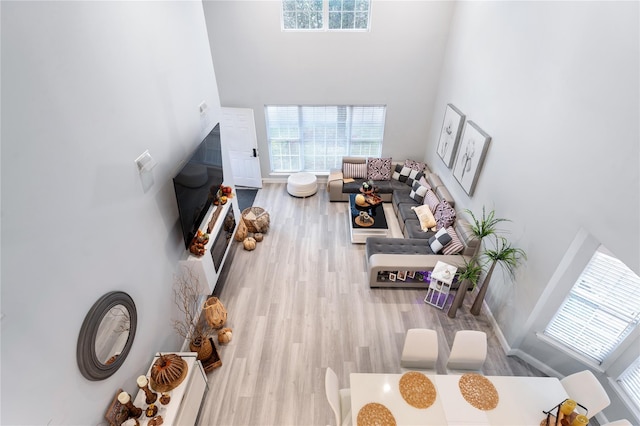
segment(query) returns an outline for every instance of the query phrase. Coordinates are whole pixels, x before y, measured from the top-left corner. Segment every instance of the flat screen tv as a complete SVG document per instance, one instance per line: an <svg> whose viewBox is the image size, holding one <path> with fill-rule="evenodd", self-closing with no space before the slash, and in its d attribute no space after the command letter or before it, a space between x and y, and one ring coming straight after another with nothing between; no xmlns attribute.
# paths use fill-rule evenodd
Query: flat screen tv
<svg viewBox="0 0 640 426"><path fill-rule="evenodd" d="M179 213L179 219L184 239L186 249L188 250L191 242L207 213L217 191L224 179L222 161L220 130L220 126L218 123L199 145L195 151L187 161L177 175L173 179L174 186Z"/></svg>

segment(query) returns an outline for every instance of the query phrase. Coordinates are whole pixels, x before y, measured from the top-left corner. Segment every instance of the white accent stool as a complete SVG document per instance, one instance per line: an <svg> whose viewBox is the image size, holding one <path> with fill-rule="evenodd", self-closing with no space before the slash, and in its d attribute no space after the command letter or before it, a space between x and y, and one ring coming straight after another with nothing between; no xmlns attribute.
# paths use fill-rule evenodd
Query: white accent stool
<svg viewBox="0 0 640 426"><path fill-rule="evenodd" d="M438 261L435 266L431 274L429 287L425 297L424 302L433 305L440 309L443 309L447 301L450 291L451 286L457 270L457 267Z"/></svg>
<svg viewBox="0 0 640 426"><path fill-rule="evenodd" d="M456 332L446 367L448 371L455 370L469 370L479 372L481 371L487 356L487 337L485 332L474 330L460 330Z"/></svg>
<svg viewBox="0 0 640 426"><path fill-rule="evenodd" d="M401 357L401 367L412 369L422 369L435 370L438 356L438 339L436 331L431 329L417 329L409 329L407 332Z"/></svg>
<svg viewBox="0 0 640 426"><path fill-rule="evenodd" d="M303 172L290 175L287 181L287 190L290 195L297 197L306 197L314 195L317 191L317 178L314 174Z"/></svg>

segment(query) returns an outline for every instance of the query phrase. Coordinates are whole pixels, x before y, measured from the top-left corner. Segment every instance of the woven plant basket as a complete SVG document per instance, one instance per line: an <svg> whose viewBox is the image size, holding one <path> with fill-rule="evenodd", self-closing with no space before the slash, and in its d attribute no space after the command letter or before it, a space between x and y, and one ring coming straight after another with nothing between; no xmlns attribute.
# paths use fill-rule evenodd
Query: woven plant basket
<svg viewBox="0 0 640 426"><path fill-rule="evenodd" d="M197 338L189 342L190 343L189 347L192 352L197 352L197 359L203 361L201 360L206 360L210 358L213 352L213 346L211 342L208 338Z"/></svg>
<svg viewBox="0 0 640 426"><path fill-rule="evenodd" d="M270 217L268 212L262 208L256 206L247 208L242 211L242 218L244 223L247 227L248 231L252 233L264 233L268 232L269 227L270 223Z"/></svg>
<svg viewBox="0 0 640 426"><path fill-rule="evenodd" d="M227 313L226 309L220 300L216 297L212 296L207 299L203 305L203 309L205 313L205 317L208 323L211 327L215 329L219 329L225 324L227 317Z"/></svg>

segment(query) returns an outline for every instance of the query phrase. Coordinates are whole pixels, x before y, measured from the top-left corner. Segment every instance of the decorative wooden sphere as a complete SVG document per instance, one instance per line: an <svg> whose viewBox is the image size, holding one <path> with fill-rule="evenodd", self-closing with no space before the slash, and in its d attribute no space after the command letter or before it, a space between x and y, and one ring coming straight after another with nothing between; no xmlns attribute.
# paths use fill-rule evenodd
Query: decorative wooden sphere
<svg viewBox="0 0 640 426"><path fill-rule="evenodd" d="M234 239L239 242L243 241L248 235L248 230L246 226L243 221L240 221L240 223L238 226Z"/></svg>
<svg viewBox="0 0 640 426"><path fill-rule="evenodd" d="M244 239L243 243L244 249L250 251L255 249L256 247L256 240L252 237L248 237Z"/></svg>
<svg viewBox="0 0 640 426"><path fill-rule="evenodd" d="M231 341L232 337L232 329L230 328L224 328L219 331L218 332L218 342L221 344L225 344Z"/></svg>
<svg viewBox="0 0 640 426"><path fill-rule="evenodd" d="M259 242L263 241L264 235L261 233L255 233L253 236L253 238L257 241L255 242Z"/></svg>
<svg viewBox="0 0 640 426"><path fill-rule="evenodd" d="M360 206L362 206L366 205L366 201L365 196L361 194L357 194L355 197L355 203Z"/></svg>

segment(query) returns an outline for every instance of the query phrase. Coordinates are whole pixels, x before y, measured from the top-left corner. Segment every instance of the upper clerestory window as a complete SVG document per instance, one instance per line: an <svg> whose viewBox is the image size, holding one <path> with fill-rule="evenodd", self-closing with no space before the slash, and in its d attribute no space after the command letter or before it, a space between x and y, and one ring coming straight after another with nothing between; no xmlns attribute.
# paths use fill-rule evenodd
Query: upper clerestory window
<svg viewBox="0 0 640 426"><path fill-rule="evenodd" d="M282 0L282 29L286 31L290 30L297 31L368 31L370 27L371 0Z"/></svg>

